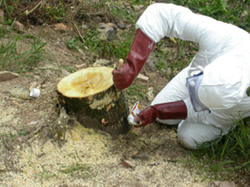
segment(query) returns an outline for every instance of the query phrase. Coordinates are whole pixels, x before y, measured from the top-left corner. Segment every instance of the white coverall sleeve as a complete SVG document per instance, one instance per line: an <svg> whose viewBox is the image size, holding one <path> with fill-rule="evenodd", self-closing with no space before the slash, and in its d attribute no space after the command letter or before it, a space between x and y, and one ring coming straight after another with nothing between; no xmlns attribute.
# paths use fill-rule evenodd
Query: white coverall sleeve
<svg viewBox="0 0 250 187"><path fill-rule="evenodd" d="M156 4L150 5L145 11L139 19L136 24L136 28L138 29L139 28L155 42L159 42L162 38L166 36L171 37L176 37L184 40L188 40L196 42L198 42L197 34L193 33L193 28L191 32L187 30L188 28L184 29L185 25L191 20L189 28L193 27L191 26L196 23L192 20L193 14L189 9L184 7L171 4L157 3Z"/></svg>
<svg viewBox="0 0 250 187"><path fill-rule="evenodd" d="M198 93L200 101L208 108L214 110L231 108L239 103L242 99L246 97L246 90L250 85L250 35L245 31L233 25L219 21L203 15L196 14L187 8L173 4L157 3L148 7L136 23L136 28L139 28L156 43L165 36L178 38L184 40L191 41L199 44L199 50L193 59L189 66L188 76L192 76L202 70L204 74Z"/></svg>
<svg viewBox="0 0 250 187"><path fill-rule="evenodd" d="M226 51L231 49L237 45L242 45L242 42L246 43L245 42L244 34L245 35L249 34L235 26L214 19L207 16L202 15L193 13L190 9L180 6L172 4L160 3L155 3L157 4L150 5L140 17L136 24L136 28L139 28L156 43L160 41L165 36L178 38L184 40L191 41L199 44L199 54L206 52L206 57L208 61L214 60L211 57L216 57L216 54L222 52L221 49ZM197 61L202 61L206 58L202 54ZM198 64L204 67L206 65ZM206 62L207 66L209 62Z"/></svg>

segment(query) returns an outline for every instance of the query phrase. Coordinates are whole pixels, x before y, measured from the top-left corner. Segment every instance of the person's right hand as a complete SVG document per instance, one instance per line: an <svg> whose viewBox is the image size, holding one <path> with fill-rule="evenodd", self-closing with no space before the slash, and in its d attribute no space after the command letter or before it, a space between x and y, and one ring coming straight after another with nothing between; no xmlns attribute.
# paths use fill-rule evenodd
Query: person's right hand
<svg viewBox="0 0 250 187"><path fill-rule="evenodd" d="M157 116L156 113L155 109L152 107L150 106L140 112L135 118L135 122L139 124L140 125L136 125L135 127L139 127L146 126L147 124L155 122Z"/></svg>

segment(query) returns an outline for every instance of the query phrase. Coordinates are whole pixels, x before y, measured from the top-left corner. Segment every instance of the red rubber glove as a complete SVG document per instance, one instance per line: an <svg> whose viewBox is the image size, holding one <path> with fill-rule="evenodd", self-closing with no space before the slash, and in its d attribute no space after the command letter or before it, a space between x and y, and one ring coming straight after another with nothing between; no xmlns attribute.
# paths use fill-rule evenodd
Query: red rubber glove
<svg viewBox="0 0 250 187"><path fill-rule="evenodd" d="M137 31L134 39L129 53L126 58L125 62L127 62L118 70L113 70L112 75L113 73L113 80L114 84L118 90L122 90L130 86L141 70L145 63L149 55L153 49L156 43L152 40L139 29Z"/></svg>
<svg viewBox="0 0 250 187"><path fill-rule="evenodd" d="M154 123L156 119L157 118L155 109L154 108L150 106L151 107L148 107L139 113L135 118L135 122L139 124L139 125L134 126L136 127L140 127L145 126L150 123Z"/></svg>
<svg viewBox="0 0 250 187"><path fill-rule="evenodd" d="M135 122L139 124L134 127L139 127L146 126L147 124L155 122L156 118L163 119L186 119L187 115L187 108L185 102L182 100L174 102L159 104L151 106L148 107L139 113L135 118Z"/></svg>

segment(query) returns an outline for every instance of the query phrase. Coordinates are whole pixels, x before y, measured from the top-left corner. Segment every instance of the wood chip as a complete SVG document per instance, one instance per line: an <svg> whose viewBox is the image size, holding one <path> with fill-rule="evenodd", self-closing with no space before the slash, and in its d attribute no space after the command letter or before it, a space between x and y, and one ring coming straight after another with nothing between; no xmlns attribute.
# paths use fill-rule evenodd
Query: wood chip
<svg viewBox="0 0 250 187"><path fill-rule="evenodd" d="M126 160L125 159L122 163L125 167L132 168L136 167L135 166L135 165L132 161Z"/></svg>
<svg viewBox="0 0 250 187"><path fill-rule="evenodd" d="M148 81L149 77L145 76L141 74L140 74L136 77L143 80Z"/></svg>
<svg viewBox="0 0 250 187"><path fill-rule="evenodd" d="M149 160L147 159L149 159L149 155L145 153L140 153L142 154L137 154L132 156L133 159Z"/></svg>

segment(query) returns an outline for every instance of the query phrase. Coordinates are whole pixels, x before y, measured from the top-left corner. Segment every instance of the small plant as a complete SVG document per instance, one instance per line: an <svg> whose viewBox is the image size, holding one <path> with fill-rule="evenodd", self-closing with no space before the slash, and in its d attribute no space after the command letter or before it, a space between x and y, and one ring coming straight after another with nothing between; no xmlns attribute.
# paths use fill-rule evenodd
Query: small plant
<svg viewBox="0 0 250 187"><path fill-rule="evenodd" d="M64 6L63 0L61 0L59 4L57 5L48 4L48 5L49 6L45 7L45 11L52 16L58 21L61 21L64 17L65 15L66 17L66 10Z"/></svg>
<svg viewBox="0 0 250 187"><path fill-rule="evenodd" d="M57 163L57 164L60 168L59 167L58 171L65 174L70 174L72 178L73 177L77 175L77 176L81 176L81 178L87 179L92 178L97 176L98 170L95 172L93 168L86 164L82 164L80 161L80 158L76 155L72 153L65 156L64 157L64 158L69 157L74 159L76 161L70 165L67 166L63 164Z"/></svg>
<svg viewBox="0 0 250 187"><path fill-rule="evenodd" d="M71 164L73 165L66 166L61 164L57 164L61 167L59 168L61 169L57 170L65 174L70 174L72 178L73 177L77 174L77 175L81 176L81 177L86 179L91 178L94 176L92 172L90 167L85 164L75 163Z"/></svg>
<svg viewBox="0 0 250 187"><path fill-rule="evenodd" d="M40 165L42 171L35 175L38 177L39 177L40 182L43 183L44 180L49 180L47 179L57 176L55 174L45 169L45 165L43 164L44 165Z"/></svg>

